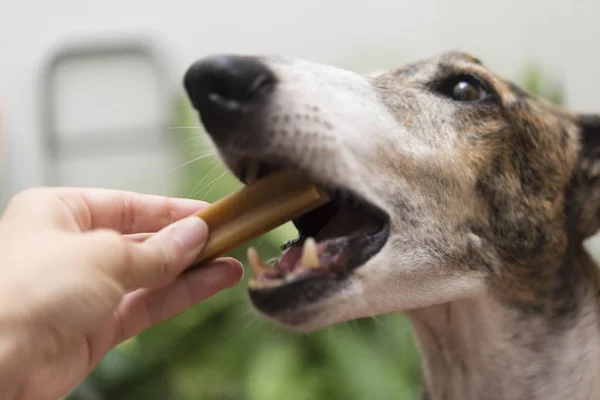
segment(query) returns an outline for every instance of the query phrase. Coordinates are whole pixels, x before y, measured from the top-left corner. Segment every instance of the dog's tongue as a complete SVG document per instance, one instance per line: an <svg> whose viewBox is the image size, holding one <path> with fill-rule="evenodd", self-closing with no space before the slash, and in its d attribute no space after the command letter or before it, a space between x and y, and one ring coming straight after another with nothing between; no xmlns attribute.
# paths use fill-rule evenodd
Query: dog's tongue
<svg viewBox="0 0 600 400"><path fill-rule="evenodd" d="M284 250L280 258L277 263L277 269L283 271L287 272L291 272L296 264L300 261L302 253L303 248L300 246L292 246Z"/></svg>
<svg viewBox="0 0 600 400"><path fill-rule="evenodd" d="M346 255L350 246L350 237L339 237L341 238L329 239L321 242L317 242L316 246L317 250L317 256L319 260L319 270L323 272L329 272L342 271L345 264ZM303 246L292 246L284 251L281 256L276 265L276 269L286 275L293 273L300 273L305 269L302 265L301 261L303 249ZM320 267L327 267L325 269Z"/></svg>

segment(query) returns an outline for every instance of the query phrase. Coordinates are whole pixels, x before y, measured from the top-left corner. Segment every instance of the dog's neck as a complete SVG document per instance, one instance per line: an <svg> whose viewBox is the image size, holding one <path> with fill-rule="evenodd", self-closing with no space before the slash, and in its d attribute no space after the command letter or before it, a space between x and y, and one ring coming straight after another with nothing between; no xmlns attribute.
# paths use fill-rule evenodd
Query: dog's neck
<svg viewBox="0 0 600 400"><path fill-rule="evenodd" d="M422 356L423 370L423 399L468 400L484 399L492 400L509 399L552 400L557 399L584 400L600 398L600 336L596 294L581 282L580 293L587 293L578 304L576 314L569 316L568 321L560 324L552 323L539 316L527 316L502 304L488 293L465 299L412 311L407 314L413 325Z"/></svg>

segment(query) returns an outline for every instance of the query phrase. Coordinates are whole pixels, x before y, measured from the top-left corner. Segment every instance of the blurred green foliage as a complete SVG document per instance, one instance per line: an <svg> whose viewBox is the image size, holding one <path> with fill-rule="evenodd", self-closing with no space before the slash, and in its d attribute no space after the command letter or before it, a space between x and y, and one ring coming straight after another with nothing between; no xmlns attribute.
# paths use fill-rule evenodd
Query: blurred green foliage
<svg viewBox="0 0 600 400"><path fill-rule="evenodd" d="M308 334L301 334L284 331L257 317L250 307L246 292L246 276L242 283L163 323L124 343L109 353L100 365L70 396L72 400L136 399L155 400L171 399L184 400L323 400L327 399L362 400L416 399L419 387L419 362L410 327L404 316L394 315L353 321ZM187 175L185 183L177 195L213 201L237 189L240 185L211 154L204 133L186 100L182 98L178 106L178 117L175 126L198 126L198 128L176 130L184 159L193 160L182 167ZM559 86L542 78L539 68L530 65L522 81L522 87L557 104L563 100ZM290 223L252 242L265 259L277 256L281 242L296 236L296 231ZM230 254L245 262L246 245Z"/></svg>
<svg viewBox="0 0 600 400"><path fill-rule="evenodd" d="M548 74L544 74L541 67L533 63L529 63L525 69L523 75L520 79L522 87L554 104L559 105L563 104L564 100L564 92L562 86L555 80L550 78Z"/></svg>

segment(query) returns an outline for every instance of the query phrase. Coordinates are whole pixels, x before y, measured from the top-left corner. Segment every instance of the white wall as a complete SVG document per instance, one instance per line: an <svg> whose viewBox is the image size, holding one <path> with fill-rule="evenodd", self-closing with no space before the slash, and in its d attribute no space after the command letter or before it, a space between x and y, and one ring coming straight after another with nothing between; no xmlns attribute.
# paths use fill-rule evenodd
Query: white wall
<svg viewBox="0 0 600 400"><path fill-rule="evenodd" d="M179 85L182 72L196 58L215 52L274 53L310 59L364 71L388 66L449 49L467 50L507 77L515 77L527 61L539 62L565 84L568 104L581 111L600 110L600 51L593 40L600 37L600 1L588 0L557 1L543 0L513 0L497 1L457 0L453 1L435 0L301 0L297 1L271 0L112 0L0 0L0 107L3 113L5 158L8 162L8 191L12 193L23 188L43 183L38 121L39 79L40 68L55 45L74 39L89 37L104 38L151 34L163 45L168 54L174 84Z"/></svg>

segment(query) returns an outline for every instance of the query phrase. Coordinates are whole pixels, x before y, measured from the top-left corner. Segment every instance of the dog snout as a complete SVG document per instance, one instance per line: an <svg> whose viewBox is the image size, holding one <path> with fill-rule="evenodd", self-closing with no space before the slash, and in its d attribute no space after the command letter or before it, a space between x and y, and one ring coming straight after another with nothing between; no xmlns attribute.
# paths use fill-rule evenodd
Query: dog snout
<svg viewBox="0 0 600 400"><path fill-rule="evenodd" d="M271 91L276 82L273 72L257 58L248 56L215 55L198 61L189 68L184 77L184 87L194 107L200 115L202 122L211 135L220 134L225 134L241 120L244 115L249 112L267 96Z"/></svg>

